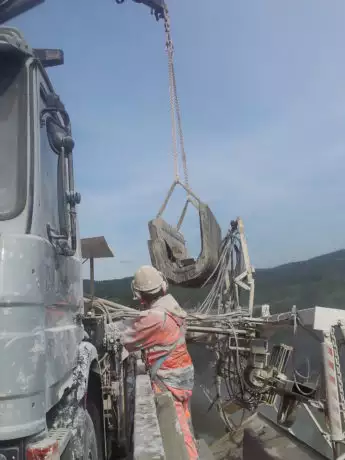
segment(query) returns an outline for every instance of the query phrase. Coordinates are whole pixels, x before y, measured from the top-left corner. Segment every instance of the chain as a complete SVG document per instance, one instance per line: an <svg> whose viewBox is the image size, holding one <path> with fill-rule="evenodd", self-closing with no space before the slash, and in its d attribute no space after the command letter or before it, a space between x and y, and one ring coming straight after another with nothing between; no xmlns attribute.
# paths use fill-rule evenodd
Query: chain
<svg viewBox="0 0 345 460"><path fill-rule="evenodd" d="M179 99L178 100L174 63L174 48L171 36L170 27L170 20L167 7L165 5L164 16L164 22L166 38L166 49L168 57L169 84L171 117L172 125L172 133L173 151L175 175L175 179L179 181L178 158L177 143L176 120L177 117L177 124L179 139L184 175L184 182L187 189L189 189L188 170L185 150L184 145L184 140L180 110Z"/></svg>
<svg viewBox="0 0 345 460"><path fill-rule="evenodd" d="M335 335L334 327L332 327L330 337L331 335L331 340L333 349L336 372L338 384L339 397L340 401L340 405L342 412L345 411L345 401L343 384L343 380L340 366L340 362L339 358L338 349L337 343Z"/></svg>

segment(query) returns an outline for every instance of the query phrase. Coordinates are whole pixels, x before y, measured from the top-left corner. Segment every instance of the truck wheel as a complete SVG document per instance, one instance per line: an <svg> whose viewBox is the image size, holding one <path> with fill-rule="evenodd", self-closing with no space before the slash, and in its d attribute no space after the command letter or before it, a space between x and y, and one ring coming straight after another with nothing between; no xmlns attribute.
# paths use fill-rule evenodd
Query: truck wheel
<svg viewBox="0 0 345 460"><path fill-rule="evenodd" d="M84 453L83 460L102 460L98 455L97 439L94 425L90 415L88 411L85 411L85 418L84 449Z"/></svg>
<svg viewBox="0 0 345 460"><path fill-rule="evenodd" d="M91 422L93 426L93 430L95 434L97 448L98 460L103 460L104 457L103 452L103 435L101 417L100 419L99 411L94 403L90 400L87 404L87 412L91 419Z"/></svg>
<svg viewBox="0 0 345 460"><path fill-rule="evenodd" d="M65 451L61 456L61 460L103 460L102 454L98 447L102 444L97 442L97 436L95 427L92 418L94 414L90 415L88 411L81 407L79 407L75 415L73 426L73 436Z"/></svg>

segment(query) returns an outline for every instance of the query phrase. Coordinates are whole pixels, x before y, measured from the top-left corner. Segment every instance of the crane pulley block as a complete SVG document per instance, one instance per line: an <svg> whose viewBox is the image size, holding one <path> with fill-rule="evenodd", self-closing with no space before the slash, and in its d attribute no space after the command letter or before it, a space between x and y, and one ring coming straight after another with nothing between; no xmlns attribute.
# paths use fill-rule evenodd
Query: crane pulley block
<svg viewBox="0 0 345 460"><path fill-rule="evenodd" d="M132 0L136 3L140 3L145 5L149 7L155 16L156 20L163 19L165 15L164 13L165 11L165 4L164 0ZM125 0L116 0L114 1L118 4L123 4Z"/></svg>

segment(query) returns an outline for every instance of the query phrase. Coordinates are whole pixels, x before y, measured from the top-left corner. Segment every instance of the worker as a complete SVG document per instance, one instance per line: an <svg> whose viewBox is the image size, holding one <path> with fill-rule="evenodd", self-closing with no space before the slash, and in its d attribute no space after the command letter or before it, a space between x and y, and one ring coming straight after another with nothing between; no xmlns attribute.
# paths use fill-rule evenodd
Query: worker
<svg viewBox="0 0 345 460"><path fill-rule="evenodd" d="M153 389L155 393L170 392L173 397L178 419L183 433L186 447L191 460L199 459L191 423L190 401L194 384L194 367L186 345L185 334L186 329L185 322L187 315L172 295L167 293L168 287L167 281L163 275L153 267L145 265L138 269L132 282L132 290L135 298L139 300L144 310L140 314L124 332L122 340L124 347L130 352L143 350L147 367L150 372Z"/></svg>

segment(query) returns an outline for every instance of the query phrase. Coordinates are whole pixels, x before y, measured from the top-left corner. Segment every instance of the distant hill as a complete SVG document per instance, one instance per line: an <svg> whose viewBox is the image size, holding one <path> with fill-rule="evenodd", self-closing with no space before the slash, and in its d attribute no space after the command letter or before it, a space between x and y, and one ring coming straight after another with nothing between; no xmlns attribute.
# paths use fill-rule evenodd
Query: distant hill
<svg viewBox="0 0 345 460"><path fill-rule="evenodd" d="M280 311L290 309L291 305L296 304L298 308L306 308L314 305L318 305L328 307L341 308L345 308L345 249L323 255L304 261L286 264L270 269L262 269L256 271L256 292L255 301L259 304L266 302L271 304L274 309Z"/></svg>
<svg viewBox="0 0 345 460"><path fill-rule="evenodd" d="M255 275L256 285L255 300L256 304L268 303L272 306L271 311L283 311L290 310L292 306L296 304L298 308L305 308L317 305L338 308L345 308L345 250L340 250L335 252L323 255L304 261L286 264L270 269L257 269ZM130 286L132 278L128 278L100 281L96 282L96 295L129 305L133 303L132 295ZM192 306L203 300L207 293L207 289L196 289L171 287L171 291L184 307ZM89 293L89 280L84 280L84 291Z"/></svg>

